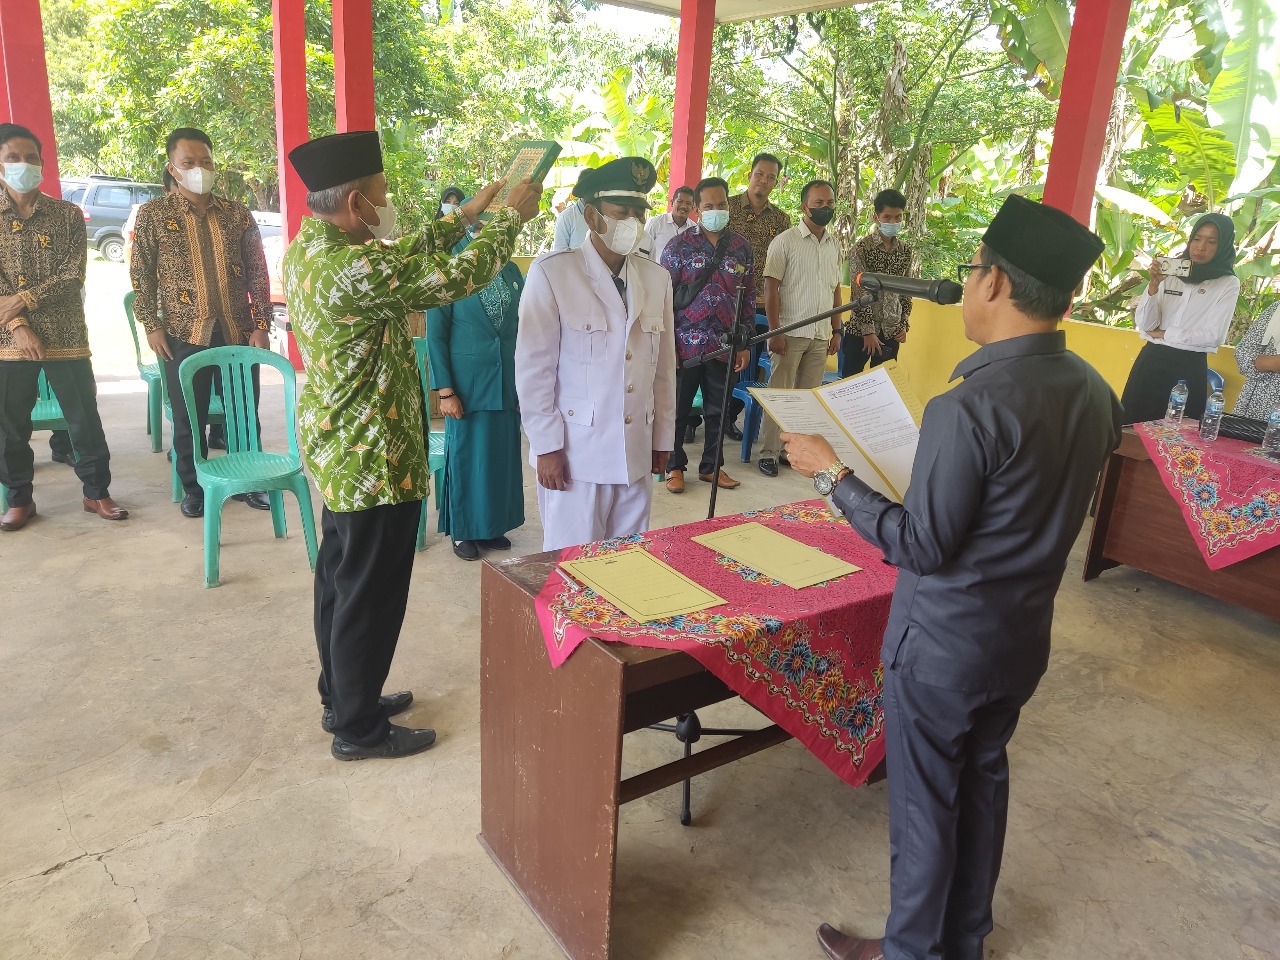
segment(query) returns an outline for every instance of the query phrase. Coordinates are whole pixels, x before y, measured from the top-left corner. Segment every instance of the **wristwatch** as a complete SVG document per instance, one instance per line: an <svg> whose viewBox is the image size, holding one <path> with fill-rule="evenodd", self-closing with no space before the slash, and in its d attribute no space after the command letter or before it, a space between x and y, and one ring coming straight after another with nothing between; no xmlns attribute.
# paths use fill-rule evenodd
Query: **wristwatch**
<svg viewBox="0 0 1280 960"><path fill-rule="evenodd" d="M813 478L815 489L823 497L830 496L836 487L837 479L841 472L847 470L852 473L851 469L838 460L827 468L816 473Z"/></svg>

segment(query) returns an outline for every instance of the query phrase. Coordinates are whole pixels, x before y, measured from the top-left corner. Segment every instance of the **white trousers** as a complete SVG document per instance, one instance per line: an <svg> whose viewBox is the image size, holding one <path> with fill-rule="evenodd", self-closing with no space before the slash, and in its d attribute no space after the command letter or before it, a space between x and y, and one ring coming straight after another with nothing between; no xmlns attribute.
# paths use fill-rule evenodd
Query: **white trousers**
<svg viewBox="0 0 1280 960"><path fill-rule="evenodd" d="M543 549L548 551L646 531L649 525L654 483L650 475L632 484L596 484L572 480L567 491L550 491L539 485L537 489L539 509L544 530Z"/></svg>

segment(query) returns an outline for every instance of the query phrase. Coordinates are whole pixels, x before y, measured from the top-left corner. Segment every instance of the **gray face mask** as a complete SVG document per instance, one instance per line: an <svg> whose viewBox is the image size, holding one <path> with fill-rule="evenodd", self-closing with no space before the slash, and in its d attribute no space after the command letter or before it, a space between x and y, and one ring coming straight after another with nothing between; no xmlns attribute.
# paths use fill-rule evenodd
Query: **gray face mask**
<svg viewBox="0 0 1280 960"><path fill-rule="evenodd" d="M883 236L891 238L899 234L903 225L900 221L899 223L879 223L878 228Z"/></svg>

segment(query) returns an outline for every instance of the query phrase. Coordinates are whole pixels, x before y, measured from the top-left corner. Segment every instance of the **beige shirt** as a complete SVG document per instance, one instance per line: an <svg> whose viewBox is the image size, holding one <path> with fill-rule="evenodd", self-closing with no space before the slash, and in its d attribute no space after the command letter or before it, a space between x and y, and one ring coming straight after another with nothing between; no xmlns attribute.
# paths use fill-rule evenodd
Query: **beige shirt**
<svg viewBox="0 0 1280 960"><path fill-rule="evenodd" d="M803 219L799 223L778 235L769 245L763 276L780 281L780 299L779 324L784 326L832 309L835 293L840 285L844 251L830 229L825 230L821 239L817 238ZM827 339L833 333L830 319L819 321L790 332L789 336Z"/></svg>

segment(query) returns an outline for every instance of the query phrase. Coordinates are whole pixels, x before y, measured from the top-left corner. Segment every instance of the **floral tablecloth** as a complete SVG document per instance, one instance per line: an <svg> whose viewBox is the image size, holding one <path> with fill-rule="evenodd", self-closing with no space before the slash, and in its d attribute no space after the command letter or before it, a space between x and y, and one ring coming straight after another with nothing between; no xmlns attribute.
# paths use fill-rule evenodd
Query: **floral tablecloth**
<svg viewBox="0 0 1280 960"><path fill-rule="evenodd" d="M836 774L854 786L863 782L884 757L880 648L897 572L841 518L833 517L822 500L801 502L565 549L561 561L641 547L726 600L725 605L661 621L640 624L588 588L573 589L553 571L536 600L537 611L553 666L559 666L587 638L686 652L809 749ZM797 591L692 541L695 536L752 520L863 568L860 572Z"/></svg>
<svg viewBox="0 0 1280 960"><path fill-rule="evenodd" d="M1216 571L1280 545L1280 463L1257 453L1257 445L1221 437L1209 444L1199 439L1195 421L1176 428L1162 420L1134 425L1166 487L1178 505L1192 535L1209 568Z"/></svg>

